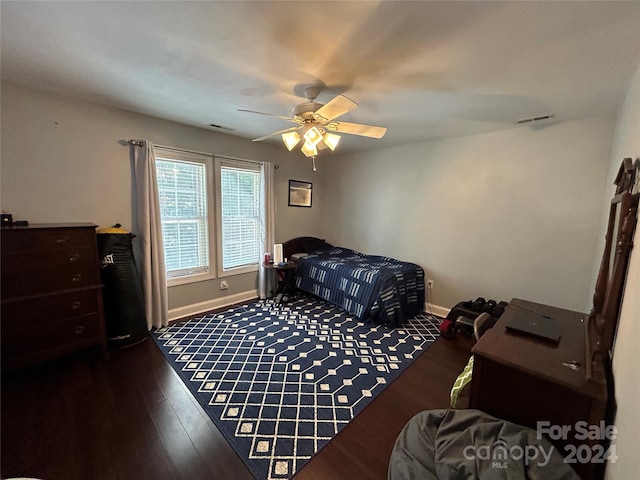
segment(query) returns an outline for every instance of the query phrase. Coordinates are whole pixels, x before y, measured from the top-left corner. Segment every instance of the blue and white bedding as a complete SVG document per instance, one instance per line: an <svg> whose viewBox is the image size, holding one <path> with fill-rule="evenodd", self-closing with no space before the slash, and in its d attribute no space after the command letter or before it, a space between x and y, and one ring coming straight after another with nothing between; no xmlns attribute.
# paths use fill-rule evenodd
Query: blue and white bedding
<svg viewBox="0 0 640 480"><path fill-rule="evenodd" d="M297 288L317 296L343 308L360 319L392 326L401 326L404 320L423 311L425 291L423 268L415 264L404 262L388 257L367 255L345 248L335 247L326 250L315 252L299 260L295 278Z"/></svg>

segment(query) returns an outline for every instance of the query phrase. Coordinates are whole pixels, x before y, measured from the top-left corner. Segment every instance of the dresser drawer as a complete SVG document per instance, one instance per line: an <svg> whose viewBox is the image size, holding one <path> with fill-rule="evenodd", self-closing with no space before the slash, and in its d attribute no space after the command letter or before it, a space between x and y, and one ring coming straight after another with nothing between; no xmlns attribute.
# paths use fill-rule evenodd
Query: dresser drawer
<svg viewBox="0 0 640 480"><path fill-rule="evenodd" d="M94 289L61 294L55 294L38 297L37 299L3 303L1 310L2 331L14 331L41 325L67 318L98 312L99 306L98 298L100 291Z"/></svg>
<svg viewBox="0 0 640 480"><path fill-rule="evenodd" d="M61 228L7 229L2 231L2 254L11 253L28 250L54 250L64 248L88 246L87 245L95 246L96 242L95 229L90 227L82 228Z"/></svg>
<svg viewBox="0 0 640 480"><path fill-rule="evenodd" d="M26 359L37 356L48 351L65 350L73 350L76 346L94 342L97 343L102 331L98 312L43 324L30 326L17 332L2 330L2 361L10 364L15 363L22 358Z"/></svg>
<svg viewBox="0 0 640 480"><path fill-rule="evenodd" d="M22 250L9 255L4 255L2 259L2 269L3 279L5 275L11 275L19 271L29 271L34 272L46 268L50 268L63 267L73 265L96 265L97 259L96 249L93 245L85 246L68 247L52 250Z"/></svg>
<svg viewBox="0 0 640 480"><path fill-rule="evenodd" d="M88 265L71 265L59 268L50 268L32 271L25 270L16 272L2 272L2 289L3 299L50 293L52 292L100 285L99 271L96 265L86 264Z"/></svg>

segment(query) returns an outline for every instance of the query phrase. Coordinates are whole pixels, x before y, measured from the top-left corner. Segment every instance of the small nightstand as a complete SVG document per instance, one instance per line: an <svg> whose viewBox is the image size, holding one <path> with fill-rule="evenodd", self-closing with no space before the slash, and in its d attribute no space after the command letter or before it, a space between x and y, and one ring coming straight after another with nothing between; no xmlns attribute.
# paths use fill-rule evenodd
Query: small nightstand
<svg viewBox="0 0 640 480"><path fill-rule="evenodd" d="M264 268L275 271L276 279L278 283L278 287L273 300L277 303L286 303L295 296L296 287L295 284L295 270L297 267L297 262L290 261L283 264L263 263Z"/></svg>

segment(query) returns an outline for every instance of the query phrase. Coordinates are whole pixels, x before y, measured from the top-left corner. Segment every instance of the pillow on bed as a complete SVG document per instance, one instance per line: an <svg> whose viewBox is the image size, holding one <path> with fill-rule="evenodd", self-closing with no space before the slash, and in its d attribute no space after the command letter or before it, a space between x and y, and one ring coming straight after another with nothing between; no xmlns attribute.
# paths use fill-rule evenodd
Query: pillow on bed
<svg viewBox="0 0 640 480"><path fill-rule="evenodd" d="M301 246L307 253L311 253L320 250L324 250L329 249L334 247L330 244L329 244L322 239L309 238L301 241Z"/></svg>

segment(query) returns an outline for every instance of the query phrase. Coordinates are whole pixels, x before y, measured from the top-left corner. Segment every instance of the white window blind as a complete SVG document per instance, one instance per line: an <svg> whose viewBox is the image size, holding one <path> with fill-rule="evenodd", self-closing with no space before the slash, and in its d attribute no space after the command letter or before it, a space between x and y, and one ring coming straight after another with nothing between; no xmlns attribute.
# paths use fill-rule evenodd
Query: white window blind
<svg viewBox="0 0 640 480"><path fill-rule="evenodd" d="M220 183L222 264L223 270L258 264L260 257L260 223L261 209L260 192L261 172L259 164L242 163L222 160L220 164Z"/></svg>
<svg viewBox="0 0 640 480"><path fill-rule="evenodd" d="M207 169L205 163L198 161L189 161L172 158L163 158L156 154L156 166L162 224L162 229L167 275L168 279L206 273L209 272L209 233L207 186Z"/></svg>

